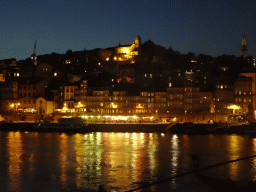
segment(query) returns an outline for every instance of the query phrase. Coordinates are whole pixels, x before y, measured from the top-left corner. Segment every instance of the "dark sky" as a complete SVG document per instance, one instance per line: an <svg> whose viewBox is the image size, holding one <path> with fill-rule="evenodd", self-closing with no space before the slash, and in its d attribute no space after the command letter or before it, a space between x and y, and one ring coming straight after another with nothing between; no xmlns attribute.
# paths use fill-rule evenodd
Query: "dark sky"
<svg viewBox="0 0 256 192"><path fill-rule="evenodd" d="M131 44L138 34L142 39L142 43L150 39L156 44L161 45L167 48L171 46L173 50L179 51L183 54L190 52L198 54L202 53L214 56L226 54L240 56L241 44L242 35L246 34L248 49L248 54L256 57L256 0L147 0L131 0L127 1L121 0L43 0L0 0L0 47L1 59L14 57L18 59L25 59L33 53L34 41L37 40L37 55L56 53L65 53L68 49L72 49L73 51L90 50L97 48L104 48L118 45L119 41L123 44Z"/></svg>

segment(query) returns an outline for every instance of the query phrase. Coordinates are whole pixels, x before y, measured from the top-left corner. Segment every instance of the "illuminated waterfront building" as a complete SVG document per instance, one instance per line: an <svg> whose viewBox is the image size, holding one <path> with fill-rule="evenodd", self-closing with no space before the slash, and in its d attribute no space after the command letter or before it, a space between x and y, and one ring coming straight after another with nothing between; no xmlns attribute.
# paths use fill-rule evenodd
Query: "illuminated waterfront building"
<svg viewBox="0 0 256 192"><path fill-rule="evenodd" d="M20 108L20 112L35 112L36 108L36 99L39 97L45 98L45 81L44 77L20 77L18 81L18 102L20 103L19 110ZM44 114L46 110L45 109L41 109L39 113Z"/></svg>
<svg viewBox="0 0 256 192"><path fill-rule="evenodd" d="M234 85L235 97L235 104L237 107L236 109L232 111L233 115L235 115L234 118L238 118L235 120L239 120L245 118L245 115L253 117L253 104L252 85L252 78L250 77L241 76L235 81Z"/></svg>

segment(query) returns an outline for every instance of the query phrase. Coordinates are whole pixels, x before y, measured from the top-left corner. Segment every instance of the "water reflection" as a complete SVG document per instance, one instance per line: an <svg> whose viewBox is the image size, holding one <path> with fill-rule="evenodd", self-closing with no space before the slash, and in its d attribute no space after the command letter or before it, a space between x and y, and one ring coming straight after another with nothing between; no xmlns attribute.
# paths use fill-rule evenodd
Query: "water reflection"
<svg viewBox="0 0 256 192"><path fill-rule="evenodd" d="M229 139L229 152L230 152L229 156L229 160L233 160L238 159L242 157L241 154L241 150L243 147L243 138L239 136L235 135L230 135ZM231 179L237 179L238 177L239 168L240 162L235 162L237 163L230 163L229 166L229 174Z"/></svg>
<svg viewBox="0 0 256 192"><path fill-rule="evenodd" d="M61 171L60 176L60 180L64 188L67 188L68 175L69 159L68 160L69 152L69 142L68 144L69 139L67 135L68 134L62 133L59 137L60 144L58 145L59 149L61 152L59 156L60 166Z"/></svg>
<svg viewBox="0 0 256 192"><path fill-rule="evenodd" d="M21 156L23 152L23 149L21 143L21 133L19 132L9 132L7 136L8 156L8 181L7 186L10 191L16 190L20 189L21 183L21 165L22 161L21 160Z"/></svg>
<svg viewBox="0 0 256 192"><path fill-rule="evenodd" d="M178 137L176 134L172 136L171 145L172 143L171 147L172 155L172 159L171 163L173 168L172 171L172 175L170 176L175 176L177 173L178 168L179 152L180 151L179 146L179 142ZM174 179L173 178L172 183L174 186L175 188L176 183L176 181L175 183L176 179Z"/></svg>
<svg viewBox="0 0 256 192"><path fill-rule="evenodd" d="M256 139L250 137L234 135L206 135L196 136L179 134L163 133L101 133L75 134L71 135L63 133L30 133L12 132L4 133L0 132L1 169L2 177L2 181L6 175L6 180L0 185L5 187L9 191L20 191L30 185L30 182L40 186L50 186L49 189L53 191L53 185L57 191L68 190L74 185L76 189L97 189L100 184L104 185L108 191L125 191L139 186L148 182L152 182L171 177L190 170L194 169L191 154L200 154L201 162L201 166L205 166L236 159L256 154ZM215 169L208 170L210 175L214 173L221 175L227 175L232 179L238 180L245 176L249 177L256 181L256 158L250 160L232 163ZM167 189L179 189L181 177L157 186L152 186L144 191L161 191L159 187L163 186Z"/></svg>

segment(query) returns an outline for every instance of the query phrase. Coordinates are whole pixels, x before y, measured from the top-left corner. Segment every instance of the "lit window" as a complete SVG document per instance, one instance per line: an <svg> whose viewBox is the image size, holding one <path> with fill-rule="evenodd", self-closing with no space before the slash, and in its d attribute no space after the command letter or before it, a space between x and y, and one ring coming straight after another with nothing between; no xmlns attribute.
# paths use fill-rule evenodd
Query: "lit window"
<svg viewBox="0 0 256 192"><path fill-rule="evenodd" d="M146 77L147 77L146 73L145 76Z"/></svg>
<svg viewBox="0 0 256 192"><path fill-rule="evenodd" d="M223 89L223 85L221 85L220 88Z"/></svg>
<svg viewBox="0 0 256 192"><path fill-rule="evenodd" d="M239 90L239 95L241 95L241 90Z"/></svg>
<svg viewBox="0 0 256 192"><path fill-rule="evenodd" d="M169 87L173 86L172 85L172 83L169 83Z"/></svg>
<svg viewBox="0 0 256 192"><path fill-rule="evenodd" d="M54 73L54 76L57 76L57 73Z"/></svg>
<svg viewBox="0 0 256 192"><path fill-rule="evenodd" d="M19 73L17 73L17 76L19 76Z"/></svg>
<svg viewBox="0 0 256 192"><path fill-rule="evenodd" d="M152 74L150 74L150 78L152 78Z"/></svg>

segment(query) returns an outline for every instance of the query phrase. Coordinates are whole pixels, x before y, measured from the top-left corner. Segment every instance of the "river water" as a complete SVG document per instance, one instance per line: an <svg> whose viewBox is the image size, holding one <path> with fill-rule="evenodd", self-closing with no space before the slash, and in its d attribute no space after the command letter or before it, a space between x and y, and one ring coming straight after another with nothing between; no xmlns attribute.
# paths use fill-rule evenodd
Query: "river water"
<svg viewBox="0 0 256 192"><path fill-rule="evenodd" d="M193 135L164 133L107 133L101 132L81 134L51 133L21 132L0 132L0 153L1 157L0 162L1 167L0 176L0 185L1 191L96 191L101 184L109 191L124 191L136 188L146 183L157 181L184 173L199 167L203 167L219 163L249 156L256 154L256 138L246 135L216 135L212 134L204 135ZM214 178L225 179L230 178L234 181L243 181L256 180L256 158L232 163L203 171L202 174ZM209 187L192 174L173 179L163 183L139 190L140 191L181 191L186 188L190 191L210 191Z"/></svg>

